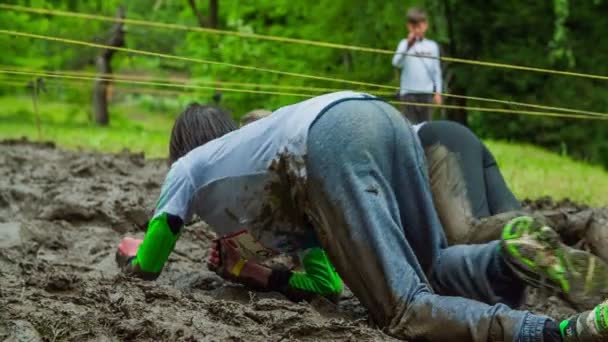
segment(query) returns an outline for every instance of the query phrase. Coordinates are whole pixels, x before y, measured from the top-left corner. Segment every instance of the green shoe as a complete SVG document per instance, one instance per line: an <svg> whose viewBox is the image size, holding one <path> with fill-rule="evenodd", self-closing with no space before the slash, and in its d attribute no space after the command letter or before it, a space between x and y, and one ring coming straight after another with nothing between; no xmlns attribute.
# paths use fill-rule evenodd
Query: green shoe
<svg viewBox="0 0 608 342"><path fill-rule="evenodd" d="M563 342L585 342L608 341L608 301L607 301L595 307L595 309L575 315L567 320L561 322L560 326L560 330Z"/></svg>
<svg viewBox="0 0 608 342"><path fill-rule="evenodd" d="M587 252L568 247L561 242L559 236L556 232L539 221L527 216L523 216L514 219L505 226L501 241L501 248L505 261L520 278L532 286L543 289L547 289L561 297L579 310L586 310L592 308L595 304L604 300L608 293L608 265L597 257Z"/></svg>

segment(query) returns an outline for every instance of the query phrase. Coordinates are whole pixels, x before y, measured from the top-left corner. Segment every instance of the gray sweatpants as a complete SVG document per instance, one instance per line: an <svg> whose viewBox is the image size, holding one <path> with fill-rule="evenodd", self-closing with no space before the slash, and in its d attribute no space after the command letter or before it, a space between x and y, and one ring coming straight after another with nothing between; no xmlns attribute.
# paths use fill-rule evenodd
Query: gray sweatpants
<svg viewBox="0 0 608 342"><path fill-rule="evenodd" d="M372 318L390 334L400 338L439 341L541 341L544 324L548 318L514 310L502 303L517 303L522 297L521 291L510 298L502 298L493 285L502 273L496 269L500 256L497 243L448 247L431 197L423 152L409 124L392 106L377 100L362 100L350 100L333 105L314 122L309 132L307 164L310 206L308 214L321 244L347 285L368 309Z"/></svg>

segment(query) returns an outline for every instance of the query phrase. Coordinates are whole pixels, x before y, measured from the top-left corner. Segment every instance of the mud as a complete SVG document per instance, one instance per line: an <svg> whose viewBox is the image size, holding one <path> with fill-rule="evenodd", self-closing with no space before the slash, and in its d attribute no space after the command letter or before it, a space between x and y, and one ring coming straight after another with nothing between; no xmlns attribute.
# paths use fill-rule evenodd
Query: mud
<svg viewBox="0 0 608 342"><path fill-rule="evenodd" d="M112 155L84 152L71 152L58 149L51 144L35 144L22 141L6 141L0 144L0 340L17 341L98 341L141 340L214 341L218 340L245 341L319 340L394 341L369 324L366 312L348 292L337 305L321 299L308 303L292 303L280 294L254 292L223 280L208 270L204 264L208 246L215 235L200 221L186 228L163 273L156 282L148 282L126 278L120 274L114 263L115 248L124 234L142 237L166 170L165 161L146 160L142 154L123 153ZM526 307L561 318L574 312L559 300L532 293Z"/></svg>
<svg viewBox="0 0 608 342"><path fill-rule="evenodd" d="M354 298L346 296L339 305L319 299L311 303L292 303L280 294L251 292L241 286L226 282L207 269L204 262L209 244L214 235L200 221L186 228L164 272L156 282L150 282L128 279L120 275L114 263L115 248L124 234L142 237L166 171L165 161L147 161L142 154L123 153L112 155L63 151L50 144L36 144L19 141L5 141L0 146L0 340L19 341L155 340L206 341L222 340L241 341L322 340L389 341L393 340L368 324L366 314Z"/></svg>

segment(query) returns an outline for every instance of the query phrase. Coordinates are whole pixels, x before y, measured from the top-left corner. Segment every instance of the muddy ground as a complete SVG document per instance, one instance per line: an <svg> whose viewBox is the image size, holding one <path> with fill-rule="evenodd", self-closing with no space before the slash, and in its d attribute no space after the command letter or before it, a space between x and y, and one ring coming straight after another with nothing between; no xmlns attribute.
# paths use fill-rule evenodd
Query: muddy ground
<svg viewBox="0 0 608 342"><path fill-rule="evenodd" d="M318 340L389 341L394 340L369 324L365 311L351 295L346 294L338 305L319 299L309 303L292 303L279 294L252 292L240 286L224 281L206 268L204 261L213 234L200 222L187 227L160 278L155 283L128 279L119 273L114 263L115 248L122 237L129 234L142 237L166 170L165 162L144 160L143 155L127 153L113 155L65 151L48 144L34 144L21 141L6 141L0 144L0 340L16 341L159 340L222 340L245 341ZM564 317L574 312L556 298L548 298L532 293L526 306L534 311ZM530 205L548 206L546 199Z"/></svg>

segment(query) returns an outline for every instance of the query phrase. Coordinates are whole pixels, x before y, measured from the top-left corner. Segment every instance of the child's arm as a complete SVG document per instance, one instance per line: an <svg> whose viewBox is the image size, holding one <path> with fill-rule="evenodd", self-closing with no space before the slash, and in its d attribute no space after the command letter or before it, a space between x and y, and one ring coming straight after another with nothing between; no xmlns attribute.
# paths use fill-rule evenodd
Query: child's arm
<svg viewBox="0 0 608 342"><path fill-rule="evenodd" d="M220 254L217 250L219 243L212 246L209 263L210 268L217 270L221 264L224 273L220 275L234 281L247 285L265 289L284 293L293 300L305 299L315 294L329 297L338 296L342 290L342 281L330 262L325 252L320 248L309 249L302 258L303 272L296 272L270 269L251 261L247 261L238 268L244 271L239 275L229 272L237 265L239 258L243 263L242 258L233 256L237 251L226 243L222 243L226 256L226 260L221 260ZM267 270L261 272L261 268Z"/></svg>
<svg viewBox="0 0 608 342"><path fill-rule="evenodd" d="M439 46L436 42L435 45L435 49L436 49L433 56L436 59L432 60L433 69L433 82L435 87L434 91L439 94L443 93L443 85L441 65L440 54L440 50Z"/></svg>
<svg viewBox="0 0 608 342"><path fill-rule="evenodd" d="M185 220L188 216L191 199L194 193L194 188L187 173L180 167L179 163L175 163L166 177L156 208L156 213L150 222L143 242L137 239L137 243L133 243L134 239L128 238L123 239L118 249L117 260L119 264L127 274L131 274L146 279L154 279L158 277L175 246L178 239Z"/></svg>
<svg viewBox="0 0 608 342"><path fill-rule="evenodd" d="M126 272L147 280L153 280L158 277L175 246L176 242L179 238L183 222L179 217L163 213L155 218L149 223L147 232L144 241L138 246L135 256L131 258L125 267Z"/></svg>
<svg viewBox="0 0 608 342"><path fill-rule="evenodd" d="M329 260L326 253L320 248L312 248L306 252L302 259L302 264L304 268L304 272L292 272L287 284L286 291L292 294L299 294L306 295L306 293L311 293L326 296L336 296L341 294L343 286L342 281L340 277Z"/></svg>
<svg viewBox="0 0 608 342"><path fill-rule="evenodd" d="M404 40L400 41L397 48L392 60L392 65L397 68L402 68L403 66L403 62L405 59L408 46L408 41L404 39Z"/></svg>

